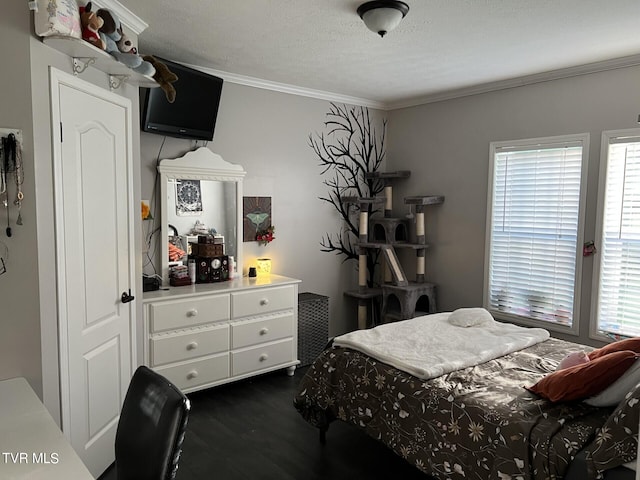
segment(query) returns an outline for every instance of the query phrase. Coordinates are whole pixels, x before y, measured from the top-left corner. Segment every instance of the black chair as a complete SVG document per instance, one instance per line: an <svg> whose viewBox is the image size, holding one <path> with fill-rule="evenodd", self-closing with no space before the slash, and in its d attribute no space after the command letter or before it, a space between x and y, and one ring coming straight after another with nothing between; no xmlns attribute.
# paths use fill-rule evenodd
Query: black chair
<svg viewBox="0 0 640 480"><path fill-rule="evenodd" d="M145 366L140 366L133 375L127 391L117 428L115 443L115 468L118 480L164 480L173 479L176 474L190 408L190 401L182 392L164 377Z"/></svg>

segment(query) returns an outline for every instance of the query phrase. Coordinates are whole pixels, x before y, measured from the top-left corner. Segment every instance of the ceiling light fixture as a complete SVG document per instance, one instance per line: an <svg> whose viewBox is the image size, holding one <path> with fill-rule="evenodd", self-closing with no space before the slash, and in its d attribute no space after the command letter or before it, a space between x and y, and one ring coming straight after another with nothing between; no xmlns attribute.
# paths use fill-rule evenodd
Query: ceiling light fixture
<svg viewBox="0 0 640 480"><path fill-rule="evenodd" d="M394 0L377 0L375 1L369 1L359 6L357 12L367 27L367 28L383 37L388 32L396 28L409 11L409 7L405 2Z"/></svg>

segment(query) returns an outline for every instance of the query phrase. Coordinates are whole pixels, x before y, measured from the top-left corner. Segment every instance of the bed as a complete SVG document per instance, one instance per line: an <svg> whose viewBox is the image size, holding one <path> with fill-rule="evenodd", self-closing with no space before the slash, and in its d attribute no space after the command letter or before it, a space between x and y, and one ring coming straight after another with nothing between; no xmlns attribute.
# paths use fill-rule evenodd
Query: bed
<svg viewBox="0 0 640 480"><path fill-rule="evenodd" d="M457 369L432 378L424 379L364 352L342 345L330 344L308 369L300 384L294 403L296 409L310 424L320 429L322 440L332 421L339 420L355 425L427 474L437 479L498 480L570 479L583 480L590 478L633 479L636 473L622 465L635 462L640 400L640 386L632 389L616 407L593 407L581 401L551 402L525 389L556 369L568 352L593 349L554 338L547 339L476 365ZM473 329L463 329L462 334L471 344L476 335Z"/></svg>

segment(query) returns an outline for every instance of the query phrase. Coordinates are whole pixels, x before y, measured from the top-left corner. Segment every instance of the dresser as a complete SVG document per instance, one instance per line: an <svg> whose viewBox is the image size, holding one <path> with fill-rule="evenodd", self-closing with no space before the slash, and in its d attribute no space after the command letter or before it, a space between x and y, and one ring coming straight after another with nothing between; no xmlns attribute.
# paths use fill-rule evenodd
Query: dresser
<svg viewBox="0 0 640 480"><path fill-rule="evenodd" d="M186 393L230 382L274 370L286 368L289 375L293 375L295 366L299 364L297 348L297 305L299 280L276 275L253 278L240 278L224 282L177 287L145 293L143 301L144 313L143 355L144 363L167 378Z"/></svg>

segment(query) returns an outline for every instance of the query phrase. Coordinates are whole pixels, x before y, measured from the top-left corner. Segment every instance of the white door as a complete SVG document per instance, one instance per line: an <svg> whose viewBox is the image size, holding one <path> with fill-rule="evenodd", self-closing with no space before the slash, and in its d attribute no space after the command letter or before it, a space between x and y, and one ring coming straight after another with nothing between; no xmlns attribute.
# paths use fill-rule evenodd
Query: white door
<svg viewBox="0 0 640 480"><path fill-rule="evenodd" d="M53 122L60 121L59 133L54 134L55 153L56 245L58 272L62 426L72 445L94 476L101 474L114 460L114 439L121 406L131 376L132 364L132 319L134 302L123 302L122 295L134 287L132 189L131 104L129 100L53 69L51 73Z"/></svg>

